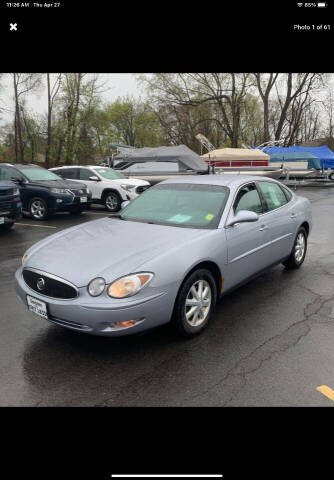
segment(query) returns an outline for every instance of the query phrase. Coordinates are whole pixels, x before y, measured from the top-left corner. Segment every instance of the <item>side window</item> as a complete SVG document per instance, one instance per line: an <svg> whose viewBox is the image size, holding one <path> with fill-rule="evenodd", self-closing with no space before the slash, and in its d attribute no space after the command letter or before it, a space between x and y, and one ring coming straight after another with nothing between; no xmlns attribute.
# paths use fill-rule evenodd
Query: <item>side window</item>
<svg viewBox="0 0 334 480"><path fill-rule="evenodd" d="M65 168L63 169L59 169L56 173L60 176L65 179L78 179L79 173L79 169L73 168Z"/></svg>
<svg viewBox="0 0 334 480"><path fill-rule="evenodd" d="M280 186L274 183L270 182L258 182L258 185L262 193L264 198L267 205L267 211L271 211L282 206L287 203L287 199L285 195Z"/></svg>
<svg viewBox="0 0 334 480"><path fill-rule="evenodd" d="M80 168L80 180L89 180L90 177L95 176L95 173L88 169L84 168Z"/></svg>
<svg viewBox="0 0 334 480"><path fill-rule="evenodd" d="M261 200L258 192L254 184L248 184L240 189L238 193L235 201L233 206L235 215L241 210L245 210L252 211L258 214L262 214L263 210Z"/></svg>
<svg viewBox="0 0 334 480"><path fill-rule="evenodd" d="M16 170L10 167L4 166L2 167L0 167L0 180L11 180L12 177L16 177L23 178L21 174Z"/></svg>

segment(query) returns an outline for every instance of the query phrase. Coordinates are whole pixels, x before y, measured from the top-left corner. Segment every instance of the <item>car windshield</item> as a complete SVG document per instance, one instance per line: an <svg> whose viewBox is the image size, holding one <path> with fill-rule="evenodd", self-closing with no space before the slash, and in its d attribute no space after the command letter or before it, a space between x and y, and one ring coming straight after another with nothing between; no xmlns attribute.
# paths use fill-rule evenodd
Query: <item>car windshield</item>
<svg viewBox="0 0 334 480"><path fill-rule="evenodd" d="M122 179L127 178L121 173L117 172L114 170L110 168L96 168L93 170L106 179L112 179L110 180L118 179Z"/></svg>
<svg viewBox="0 0 334 480"><path fill-rule="evenodd" d="M176 184L169 183L165 184L159 184L147 190L124 208L121 213L120 218L125 220L193 228L217 228L223 210L228 197L229 188L222 186L208 185L202 184L174 183Z"/></svg>
<svg viewBox="0 0 334 480"><path fill-rule="evenodd" d="M62 180L62 178L54 173L48 170L39 167L36 167L32 168L23 168L19 170L30 180L34 181L34 180L38 181L49 180Z"/></svg>

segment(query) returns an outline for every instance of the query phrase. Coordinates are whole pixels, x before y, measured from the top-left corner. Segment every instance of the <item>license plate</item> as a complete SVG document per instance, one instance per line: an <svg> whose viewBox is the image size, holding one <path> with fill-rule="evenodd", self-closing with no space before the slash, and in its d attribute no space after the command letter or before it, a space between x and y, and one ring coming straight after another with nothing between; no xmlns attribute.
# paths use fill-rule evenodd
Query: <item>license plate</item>
<svg viewBox="0 0 334 480"><path fill-rule="evenodd" d="M48 318L47 309L47 305L46 303L28 295L27 296L28 309L34 313L42 317L47 319Z"/></svg>
<svg viewBox="0 0 334 480"><path fill-rule="evenodd" d="M0 224L4 224L5 220L5 218L4 217L0 217Z"/></svg>
<svg viewBox="0 0 334 480"><path fill-rule="evenodd" d="M82 203L87 202L87 197L80 197L80 202Z"/></svg>

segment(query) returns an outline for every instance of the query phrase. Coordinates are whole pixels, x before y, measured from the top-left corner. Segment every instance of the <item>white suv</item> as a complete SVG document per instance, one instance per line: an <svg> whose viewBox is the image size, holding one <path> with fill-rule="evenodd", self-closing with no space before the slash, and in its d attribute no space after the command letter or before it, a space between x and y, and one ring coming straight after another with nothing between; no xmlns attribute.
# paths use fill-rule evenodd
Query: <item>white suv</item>
<svg viewBox="0 0 334 480"><path fill-rule="evenodd" d="M92 193L92 203L104 204L107 210L113 212L120 210L122 201L132 200L145 190L150 187L150 183L144 180L126 178L123 174L108 167L96 166L64 166L49 169L63 178L85 183Z"/></svg>

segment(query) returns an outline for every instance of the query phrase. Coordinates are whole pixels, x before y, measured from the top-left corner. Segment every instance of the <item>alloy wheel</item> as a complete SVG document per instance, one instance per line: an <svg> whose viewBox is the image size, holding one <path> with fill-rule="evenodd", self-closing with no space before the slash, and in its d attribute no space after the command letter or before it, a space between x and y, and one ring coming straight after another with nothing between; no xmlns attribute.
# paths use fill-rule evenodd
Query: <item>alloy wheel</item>
<svg viewBox="0 0 334 480"><path fill-rule="evenodd" d="M204 323L210 311L211 304L212 300L212 295L211 288L208 282L204 280L198 280L190 288L186 298L185 305L185 317L188 324L193 327L197 327Z"/></svg>
<svg viewBox="0 0 334 480"><path fill-rule="evenodd" d="M118 205L118 201L115 195L111 194L107 195L105 200L105 204L109 211L110 210L114 210L116 209Z"/></svg>
<svg viewBox="0 0 334 480"><path fill-rule="evenodd" d="M39 200L35 200L31 205L31 209L30 210L33 217L37 219L43 219L45 215L45 207L43 203Z"/></svg>
<svg viewBox="0 0 334 480"><path fill-rule="evenodd" d="M295 249L295 258L297 262L300 262L302 259L304 255L306 242L305 241L305 237L303 233L301 231L296 238Z"/></svg>

